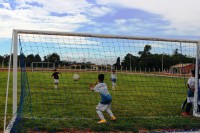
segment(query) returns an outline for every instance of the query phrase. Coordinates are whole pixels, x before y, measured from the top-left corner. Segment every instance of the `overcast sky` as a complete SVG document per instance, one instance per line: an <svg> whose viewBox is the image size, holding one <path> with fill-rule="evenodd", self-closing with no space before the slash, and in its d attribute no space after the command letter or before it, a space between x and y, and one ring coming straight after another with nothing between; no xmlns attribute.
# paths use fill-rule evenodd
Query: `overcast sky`
<svg viewBox="0 0 200 133"><path fill-rule="evenodd" d="M200 0L0 0L0 46L2 47L0 50L0 55L8 54L10 47L10 40L12 33L12 29L46 30L57 31L77 32L120 35L139 36L144 36L172 38L200 39Z"/></svg>

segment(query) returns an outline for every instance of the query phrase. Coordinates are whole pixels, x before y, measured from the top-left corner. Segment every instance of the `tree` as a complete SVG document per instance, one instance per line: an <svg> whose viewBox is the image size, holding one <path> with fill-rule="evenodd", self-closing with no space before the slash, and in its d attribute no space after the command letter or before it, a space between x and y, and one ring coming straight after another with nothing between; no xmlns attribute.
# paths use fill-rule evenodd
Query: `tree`
<svg viewBox="0 0 200 133"><path fill-rule="evenodd" d="M4 66L8 66L10 58L10 55L6 54L3 56ZM12 57L14 56L12 55L11 55Z"/></svg>
<svg viewBox="0 0 200 133"><path fill-rule="evenodd" d="M151 45L145 45L145 46L143 51L139 51L138 54L139 54L141 58L147 57L147 56L151 55L150 51L151 49Z"/></svg>
<svg viewBox="0 0 200 133"><path fill-rule="evenodd" d="M3 60L3 56L0 55L0 62L4 61Z"/></svg>
<svg viewBox="0 0 200 133"><path fill-rule="evenodd" d="M152 66L148 63L153 62L149 60L151 60L151 55L150 51L151 49L151 45L145 45L144 50L143 51L139 51L138 53L140 56L140 60L138 64L140 67L141 68L149 68Z"/></svg>
<svg viewBox="0 0 200 133"><path fill-rule="evenodd" d="M32 63L33 61L34 63L35 56L32 54L29 55L28 54L26 60Z"/></svg>
<svg viewBox="0 0 200 133"><path fill-rule="evenodd" d="M46 62L50 62L55 63L56 68L59 64L60 62L60 57L57 53L53 53L51 54L50 54L46 56L44 56L44 61Z"/></svg>
<svg viewBox="0 0 200 133"><path fill-rule="evenodd" d="M34 62L41 62L42 61L40 56L38 55L40 54L36 54L34 57Z"/></svg>
<svg viewBox="0 0 200 133"><path fill-rule="evenodd" d="M115 64L114 65L115 69L120 69L120 57L118 57Z"/></svg>
<svg viewBox="0 0 200 133"><path fill-rule="evenodd" d="M34 58L35 58L33 54L30 54L29 56L28 54L25 60L27 68L28 67L30 67L32 62L34 62Z"/></svg>
<svg viewBox="0 0 200 133"><path fill-rule="evenodd" d="M124 59L121 64L123 67L123 69L127 69L125 68L130 69L130 67L133 68L133 67L137 67L138 65L139 58L136 56L131 55L133 54L128 53L124 58Z"/></svg>
<svg viewBox="0 0 200 133"><path fill-rule="evenodd" d="M60 61L60 57L57 53L53 53L51 54L50 54L46 56L44 56L44 61L47 62L55 62L53 63L58 62Z"/></svg>
<svg viewBox="0 0 200 133"><path fill-rule="evenodd" d="M178 55L179 53L178 54L178 49L176 48L173 53L173 55Z"/></svg>

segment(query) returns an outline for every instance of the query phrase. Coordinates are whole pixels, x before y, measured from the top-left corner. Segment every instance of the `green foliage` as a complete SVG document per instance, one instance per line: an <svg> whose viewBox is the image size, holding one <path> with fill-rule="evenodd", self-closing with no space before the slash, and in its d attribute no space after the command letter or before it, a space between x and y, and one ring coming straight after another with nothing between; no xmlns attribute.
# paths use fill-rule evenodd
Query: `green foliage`
<svg viewBox="0 0 200 133"><path fill-rule="evenodd" d="M151 45L145 45L144 50L138 52L139 57L137 56L133 56L132 54L128 53L124 58L124 59L121 64L124 71L127 68L129 70L131 65L132 70L134 68L145 70L143 69L148 68L153 68L157 71L162 69L162 64L164 69L168 69L172 66L181 63L195 63L195 58L193 57L189 57L178 52L178 49L175 49L172 55L152 53L149 51L152 49Z"/></svg>
<svg viewBox="0 0 200 133"><path fill-rule="evenodd" d="M140 56L140 58L144 58L151 55L150 51L151 49L151 45L145 45L144 50L143 51L139 51L138 53Z"/></svg>
<svg viewBox="0 0 200 133"><path fill-rule="evenodd" d="M120 69L120 57L118 57L115 64L114 65L115 69L114 67L115 71L116 69Z"/></svg>
<svg viewBox="0 0 200 133"><path fill-rule="evenodd" d="M53 53L51 54L50 54L44 57L44 61L47 62L59 62L60 61L60 57L57 53Z"/></svg>
<svg viewBox="0 0 200 133"><path fill-rule="evenodd" d="M38 54L37 53L34 57L34 62L41 62L42 61L40 55Z"/></svg>

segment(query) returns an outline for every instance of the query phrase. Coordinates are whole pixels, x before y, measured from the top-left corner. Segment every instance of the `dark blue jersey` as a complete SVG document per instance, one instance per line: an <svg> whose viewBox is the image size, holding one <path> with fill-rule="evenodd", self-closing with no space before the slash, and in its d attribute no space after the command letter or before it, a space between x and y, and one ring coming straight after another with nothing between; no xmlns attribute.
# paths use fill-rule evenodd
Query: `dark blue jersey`
<svg viewBox="0 0 200 133"><path fill-rule="evenodd" d="M55 78L53 79L59 79L58 73L59 75L60 73L59 72L55 72L51 75Z"/></svg>

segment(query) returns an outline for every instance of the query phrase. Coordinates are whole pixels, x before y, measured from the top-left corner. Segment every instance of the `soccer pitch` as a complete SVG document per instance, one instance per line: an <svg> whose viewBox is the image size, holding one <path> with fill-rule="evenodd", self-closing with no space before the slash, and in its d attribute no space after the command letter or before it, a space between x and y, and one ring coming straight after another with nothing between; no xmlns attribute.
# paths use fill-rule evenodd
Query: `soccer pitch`
<svg viewBox="0 0 200 133"><path fill-rule="evenodd" d="M182 111L180 108L182 103L186 97L186 89L185 82L187 82L187 77L186 79L178 77L161 76L153 74L129 73L117 73L117 83L116 90L111 90L110 72L103 72L99 71L95 72L80 71L74 72L68 71L61 71L62 75L60 75L59 85L58 89L54 89L54 84L53 79L51 76L52 72L27 72L27 77L22 77L26 79L26 86L21 93L19 88L18 91L18 103L22 105L20 109L21 119L19 124L23 125L23 131L36 129L54 131L73 129L81 130L102 131L137 131L140 129L146 129L150 130L157 129L185 129L200 128L200 119L191 116L189 117L183 117L180 115ZM112 102L112 111L117 118L117 122L112 122L106 112L104 114L109 124L97 124L98 118L95 109L100 100L99 94L91 91L88 84L97 82L97 75L101 73L105 74L105 82L108 86L108 89L113 99ZM2 91L0 92L1 100L1 107L0 114L4 115L4 103L7 73L5 72L1 72L1 83ZM10 88L9 101L8 107L9 107L8 113L11 117L11 111L12 91ZM72 77L74 73L80 74L80 81L73 81ZM19 83L18 88L22 85L19 72L18 79ZM3 119L1 119L0 123L3 123ZM20 101L20 97L24 99Z"/></svg>

